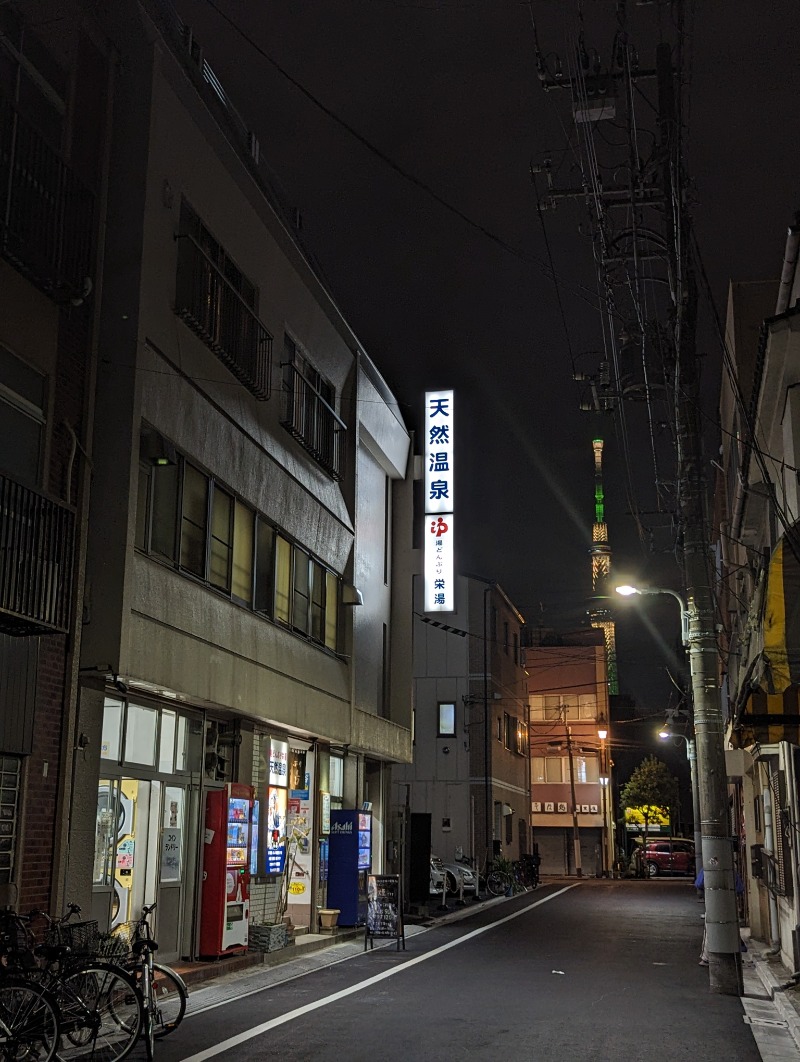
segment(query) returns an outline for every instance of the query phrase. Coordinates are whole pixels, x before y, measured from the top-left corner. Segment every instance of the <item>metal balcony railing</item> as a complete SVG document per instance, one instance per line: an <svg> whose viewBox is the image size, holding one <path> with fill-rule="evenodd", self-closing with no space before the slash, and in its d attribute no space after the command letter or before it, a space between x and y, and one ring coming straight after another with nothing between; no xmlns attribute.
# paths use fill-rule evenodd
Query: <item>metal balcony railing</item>
<svg viewBox="0 0 800 1062"><path fill-rule="evenodd" d="M9 100L0 95L0 254L49 295L61 299L84 293L86 279L91 273L94 226L94 197L38 132L19 113Z"/></svg>
<svg viewBox="0 0 800 1062"><path fill-rule="evenodd" d="M0 474L0 631L17 636L69 631L75 527L75 517L72 509Z"/></svg>
<svg viewBox="0 0 800 1062"><path fill-rule="evenodd" d="M272 335L191 235L184 234L179 237L178 263L175 311L255 397L261 400L269 399Z"/></svg>
<svg viewBox="0 0 800 1062"><path fill-rule="evenodd" d="M344 473L344 441L347 427L319 392L294 365L286 364L283 386L281 423L294 437L335 480L342 480Z"/></svg>

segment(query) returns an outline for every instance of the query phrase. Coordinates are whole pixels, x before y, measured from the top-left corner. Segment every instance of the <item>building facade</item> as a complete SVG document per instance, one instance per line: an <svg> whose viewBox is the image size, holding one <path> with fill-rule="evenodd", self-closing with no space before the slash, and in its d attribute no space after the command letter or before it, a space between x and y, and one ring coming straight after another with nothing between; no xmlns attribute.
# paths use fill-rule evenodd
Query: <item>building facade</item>
<svg viewBox="0 0 800 1062"><path fill-rule="evenodd" d="M498 584L463 574L456 579L456 611L444 617L424 614L422 577L414 578L413 670L414 674L414 738L413 763L393 768L393 795L397 850L410 882L415 876L411 862L420 864L419 880L427 891L427 863L431 852L448 862L466 857L480 868L499 855L514 861L530 852L526 677L521 658L521 631L524 619ZM419 898L410 883L411 901Z"/></svg>
<svg viewBox="0 0 800 1062"><path fill-rule="evenodd" d="M80 740L75 718L90 481L98 296L105 212L111 69L103 30L81 4L59 4L58 18L35 17L35 29L22 5L0 5L0 648L0 904L16 903L22 908L58 908L64 899L61 869L67 853L73 752Z"/></svg>
<svg viewBox="0 0 800 1062"><path fill-rule="evenodd" d="M171 4L121 1L94 31L119 60L109 66L76 16L74 37L58 42L75 67L58 82L58 63L33 78L65 121L37 141L24 123L29 90L2 104L4 218L0 332L1 476L0 632L2 721L3 821L0 878L21 903L58 910L65 898L77 901L106 929L137 915L143 903L158 902L158 934L164 958L198 955L207 797L232 782L250 787L259 809L259 832L251 856L251 918L267 922L280 915L280 878L288 877L289 914L296 925L316 927L316 909L325 905L329 812L369 804L373 812L372 866L383 870L390 764L411 757L410 598L394 591L396 557L410 549L409 436L393 396L312 266L262 174L259 148ZM40 184L23 181L33 158L44 159L62 197L48 230L61 256L41 264L34 226ZM0 45L17 58L16 86L44 53L17 33L12 7L3 5Z"/></svg>
<svg viewBox="0 0 800 1062"><path fill-rule="evenodd" d="M733 812L732 823L740 869L747 885L746 902L752 934L779 949L785 965L795 970L800 962L800 890L796 863L794 827L798 814L798 749L800 745L800 670L797 665L798 627L797 605L800 582L800 501L796 470L800 463L797 386L800 381L800 272L798 268L799 228L795 225L788 231L780 282L731 284L726 325L729 371L723 378L720 405L722 444L715 496L719 610L723 620L723 692L731 750L727 753Z"/></svg>
<svg viewBox="0 0 800 1062"><path fill-rule="evenodd" d="M608 875L615 861L614 820L612 800L608 686L606 644L602 628L565 633L529 631L524 660L528 675L531 785L533 841L538 845L542 874Z"/></svg>

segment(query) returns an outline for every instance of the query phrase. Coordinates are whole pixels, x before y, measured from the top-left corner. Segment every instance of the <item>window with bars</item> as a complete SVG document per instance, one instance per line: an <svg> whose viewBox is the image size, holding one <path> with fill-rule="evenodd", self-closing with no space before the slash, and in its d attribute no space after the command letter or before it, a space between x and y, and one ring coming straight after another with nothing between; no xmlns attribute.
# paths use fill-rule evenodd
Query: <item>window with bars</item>
<svg viewBox="0 0 800 1062"><path fill-rule="evenodd" d="M0 343L0 471L5 471L27 486L39 488L41 479L41 464L46 422L46 379L44 375L21 360Z"/></svg>
<svg viewBox="0 0 800 1062"><path fill-rule="evenodd" d="M18 827L21 763L20 757L10 756L0 756L0 884L7 884L14 880L15 857Z"/></svg>
<svg viewBox="0 0 800 1062"><path fill-rule="evenodd" d="M289 335L284 335L283 392L281 423L309 454L337 481L343 477L344 435L346 427L335 411L336 397L335 388L314 366Z"/></svg>
<svg viewBox="0 0 800 1062"><path fill-rule="evenodd" d="M219 241L215 239L190 205L183 200L178 244L175 312L200 338L255 397L261 400L269 398L272 336L257 316L258 292L255 285L234 262Z"/></svg>

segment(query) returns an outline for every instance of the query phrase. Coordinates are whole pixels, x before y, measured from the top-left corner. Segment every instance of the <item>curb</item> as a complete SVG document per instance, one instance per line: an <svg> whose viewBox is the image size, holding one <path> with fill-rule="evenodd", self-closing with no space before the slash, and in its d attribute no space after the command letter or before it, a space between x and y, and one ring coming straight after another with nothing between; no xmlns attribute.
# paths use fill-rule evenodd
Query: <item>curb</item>
<svg viewBox="0 0 800 1062"><path fill-rule="evenodd" d="M778 1011L799 1051L800 1051L800 1015L796 1006L785 994L787 987L794 987L793 983L787 985L786 979L791 977L790 973L782 965L772 964L762 957L753 956L752 960L756 973L767 991L769 999L775 1006Z"/></svg>

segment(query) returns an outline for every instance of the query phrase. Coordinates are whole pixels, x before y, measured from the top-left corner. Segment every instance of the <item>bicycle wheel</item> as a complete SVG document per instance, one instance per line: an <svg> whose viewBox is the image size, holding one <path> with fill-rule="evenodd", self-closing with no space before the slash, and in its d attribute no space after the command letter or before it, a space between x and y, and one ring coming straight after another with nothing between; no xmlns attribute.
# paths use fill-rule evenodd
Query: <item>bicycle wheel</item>
<svg viewBox="0 0 800 1062"><path fill-rule="evenodd" d="M119 1062L133 1049L142 1027L142 1001L132 978L119 968L101 963L94 963L68 974L60 980L58 998L63 1030L59 1052L60 1062L69 1062L76 1058L87 1058L92 1062Z"/></svg>
<svg viewBox="0 0 800 1062"><path fill-rule="evenodd" d="M55 1055L59 1042L59 1023L56 1005L47 992L39 986L12 979L5 979L0 986L0 1057L6 1062L49 1062Z"/></svg>
<svg viewBox="0 0 800 1062"><path fill-rule="evenodd" d="M145 1042L146 1052L148 1062L153 1062L154 1052L154 1035L155 1029L154 1014L155 1008L153 996L153 980L152 969L146 960L141 969L140 989L143 1006L142 1020L143 1020L142 1034Z"/></svg>
<svg viewBox="0 0 800 1062"><path fill-rule="evenodd" d="M493 896L499 896L505 893L507 886L506 877L497 871L492 871L487 875L486 882L486 887L488 892Z"/></svg>
<svg viewBox="0 0 800 1062"><path fill-rule="evenodd" d="M188 992L183 980L170 968L153 962L153 974L152 991L154 1006L154 1035L156 1039L166 1036L179 1025L186 1011Z"/></svg>

